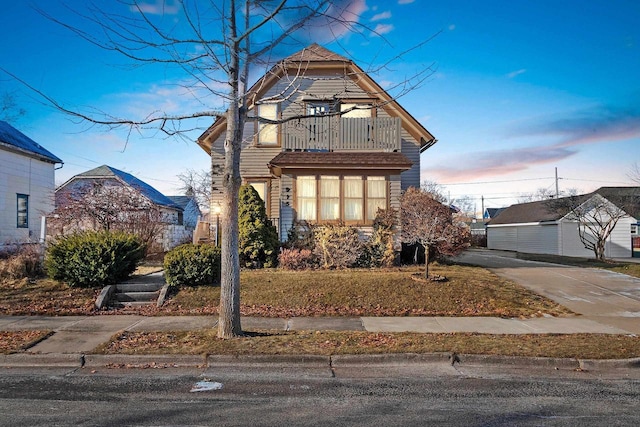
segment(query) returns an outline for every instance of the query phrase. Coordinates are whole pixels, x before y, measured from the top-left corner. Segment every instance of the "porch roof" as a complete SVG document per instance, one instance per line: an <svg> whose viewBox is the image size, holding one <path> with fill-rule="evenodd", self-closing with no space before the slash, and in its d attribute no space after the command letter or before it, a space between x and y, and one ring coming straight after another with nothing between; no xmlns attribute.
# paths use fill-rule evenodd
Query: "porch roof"
<svg viewBox="0 0 640 427"><path fill-rule="evenodd" d="M404 154L397 152L281 152L268 163L268 167L274 175L279 177L284 173L320 171L326 171L330 170L337 171L347 170L352 171L363 171L385 173L398 173L408 170L412 167L412 163Z"/></svg>

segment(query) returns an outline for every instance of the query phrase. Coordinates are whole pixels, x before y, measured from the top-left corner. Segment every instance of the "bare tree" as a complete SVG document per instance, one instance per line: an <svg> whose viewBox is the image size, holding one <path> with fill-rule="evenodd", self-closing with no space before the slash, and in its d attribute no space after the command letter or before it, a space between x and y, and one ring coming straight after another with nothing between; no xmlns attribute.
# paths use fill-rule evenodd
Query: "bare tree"
<svg viewBox="0 0 640 427"><path fill-rule="evenodd" d="M18 102L16 100L16 96L11 92L5 92L0 95L0 120L7 121L5 122L13 123L26 114L26 110L23 108L18 106Z"/></svg>
<svg viewBox="0 0 640 427"><path fill-rule="evenodd" d="M429 280L429 257L430 249L437 249L439 253L447 255L455 255L468 246L469 238L469 232L465 226L454 221L450 208L439 202L433 194L412 187L403 193L400 200L401 206L401 220L402 224L401 239L403 243L412 244L417 244L423 247L425 251L425 278Z"/></svg>
<svg viewBox="0 0 640 427"><path fill-rule="evenodd" d="M194 129L192 119L207 117L226 121L222 178L222 237L221 292L219 313L218 336L224 338L241 335L239 290L240 286L238 243L238 193L241 182L239 165L243 132L250 107L256 103L260 86L251 94L248 89L252 73L261 70L268 72L278 59L277 50L298 44L312 28L322 29L323 34L336 38L347 31L369 35L372 30L360 24L348 7L354 2L347 0L278 0L268 1L244 0L212 1L182 0L175 3L183 25L176 25L175 16L151 15L140 1L122 1L136 15L110 14L89 3L86 12L77 14L94 27L92 31L62 22L51 16L46 16L98 47L121 54L137 64L158 64L178 67L189 76L189 83L184 84L185 93L192 94L203 106L202 110L177 115L156 111L141 119L123 118L105 114L97 109L84 113L67 107L10 73L42 96L57 109L86 122L111 128L124 127L131 132L143 132L150 127L172 137ZM425 66L422 71L398 84L395 96L399 97L420 85L434 70ZM285 92L270 98L268 102L284 102L299 87L294 78ZM405 53L427 43L428 39L398 54L377 69L382 69ZM279 124L281 120L271 120L255 115L251 119L264 123ZM213 108L205 102L224 100ZM346 114L349 109L331 114ZM298 72L302 76L305 71L303 66ZM292 120L306 116L286 118Z"/></svg>
<svg viewBox="0 0 640 427"><path fill-rule="evenodd" d="M133 188L123 186L119 184L96 182L78 187L60 190L56 195L56 208L49 218L50 229L56 233L63 235L85 230L96 230L123 231L138 235L145 244L149 250L161 234L165 225L171 221L160 207L156 205Z"/></svg>
<svg viewBox="0 0 640 427"><path fill-rule="evenodd" d="M597 260L605 260L605 254L606 242L620 219L628 216L624 209L624 205L621 207L619 203L615 204L599 194L593 193L588 195L572 196L549 201L548 204L550 208L560 212L565 212L568 219L576 221L580 240L586 249L593 251Z"/></svg>
<svg viewBox="0 0 640 427"><path fill-rule="evenodd" d="M217 191L218 189L212 187L212 173L219 173L219 171L213 171L202 170L198 171L193 169L188 169L177 176L181 183L180 190L184 192L187 195L195 197L198 205L202 208L210 209L212 191Z"/></svg>

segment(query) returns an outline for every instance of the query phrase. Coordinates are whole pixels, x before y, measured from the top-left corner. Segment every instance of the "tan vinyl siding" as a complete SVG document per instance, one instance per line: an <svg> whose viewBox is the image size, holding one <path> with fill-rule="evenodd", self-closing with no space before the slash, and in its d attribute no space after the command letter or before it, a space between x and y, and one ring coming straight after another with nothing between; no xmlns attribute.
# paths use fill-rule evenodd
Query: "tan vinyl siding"
<svg viewBox="0 0 640 427"><path fill-rule="evenodd" d="M418 146L403 137L401 151L413 164L410 170L402 172L401 176L402 180L402 190L406 190L410 187L414 187L419 188L421 184L420 150Z"/></svg>
<svg viewBox="0 0 640 427"><path fill-rule="evenodd" d="M286 241L288 231L293 226L294 218L294 212L293 207L294 199L293 180L291 176L284 175L280 181L280 228L279 232L281 241ZM288 187L290 191L285 191Z"/></svg>

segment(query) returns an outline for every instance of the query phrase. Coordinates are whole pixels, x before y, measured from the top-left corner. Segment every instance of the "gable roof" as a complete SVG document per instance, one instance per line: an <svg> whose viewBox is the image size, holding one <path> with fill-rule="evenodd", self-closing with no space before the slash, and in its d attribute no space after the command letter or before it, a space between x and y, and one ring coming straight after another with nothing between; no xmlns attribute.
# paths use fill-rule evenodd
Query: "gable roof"
<svg viewBox="0 0 640 427"><path fill-rule="evenodd" d="M357 85L369 93L376 94L384 103L383 107L391 117L401 117L402 127L419 143L421 152L434 145L437 141L435 137L377 83L366 73L352 61L315 43L289 56L278 63L252 86L247 93L249 101L248 109L253 107L255 99L258 99L282 77L288 72L300 73L301 69L307 70L339 68L345 70L345 75L351 77ZM197 140L198 145L210 155L212 143L226 130L226 117L217 117L212 126L207 129Z"/></svg>
<svg viewBox="0 0 640 427"><path fill-rule="evenodd" d="M128 173L116 169L107 165L103 165L98 167L76 175L59 187L62 188L72 181L79 179L106 179L110 178L118 180L137 190L155 204L161 206L182 210L182 208L177 204L150 185Z"/></svg>
<svg viewBox="0 0 640 427"><path fill-rule="evenodd" d="M599 194L622 209L628 214L634 218L640 220L640 187L602 187L594 192Z"/></svg>
<svg viewBox="0 0 640 427"><path fill-rule="evenodd" d="M0 121L0 145L10 150L30 156L49 163L64 163L61 159L56 156L36 142L19 131L5 121Z"/></svg>
<svg viewBox="0 0 640 427"><path fill-rule="evenodd" d="M533 223L557 221L561 219L569 213L569 207L560 203L549 203L555 199L546 200L512 205L507 208L496 217L489 221L488 225ZM597 194L603 197L634 218L638 219L640 214L640 187L602 187L592 193L576 196L575 202L581 204ZM559 201L568 198L560 198Z"/></svg>
<svg viewBox="0 0 640 427"><path fill-rule="evenodd" d="M179 206L184 210L186 209L189 204L193 201L196 207L199 209L199 208L198 204L196 200L193 196L179 195L177 196L167 196L173 203Z"/></svg>

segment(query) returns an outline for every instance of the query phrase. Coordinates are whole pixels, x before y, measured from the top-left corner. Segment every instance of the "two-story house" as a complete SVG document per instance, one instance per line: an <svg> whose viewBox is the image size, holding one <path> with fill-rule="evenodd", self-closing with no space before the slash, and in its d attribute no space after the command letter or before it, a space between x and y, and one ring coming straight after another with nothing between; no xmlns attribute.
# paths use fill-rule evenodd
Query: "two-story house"
<svg viewBox="0 0 640 427"><path fill-rule="evenodd" d="M312 224L339 222L365 229L371 226L378 209L398 208L401 191L420 184L420 154L433 145L437 139L352 60L314 44L279 62L249 89L248 118L245 126L240 168L243 182L253 185L266 203L268 215L279 230L281 240L285 240L288 231L297 220ZM223 166L226 118L220 118L198 139L198 143L212 158L212 164ZM221 174L213 174L212 212L222 197ZM256 117L273 120L269 121L250 119Z"/></svg>
<svg viewBox="0 0 640 427"><path fill-rule="evenodd" d="M35 242L41 239L41 231L42 217L54 210L54 192L55 186L54 179L56 164L62 166L62 160L33 140L6 122L0 120L0 247L5 244Z"/></svg>

